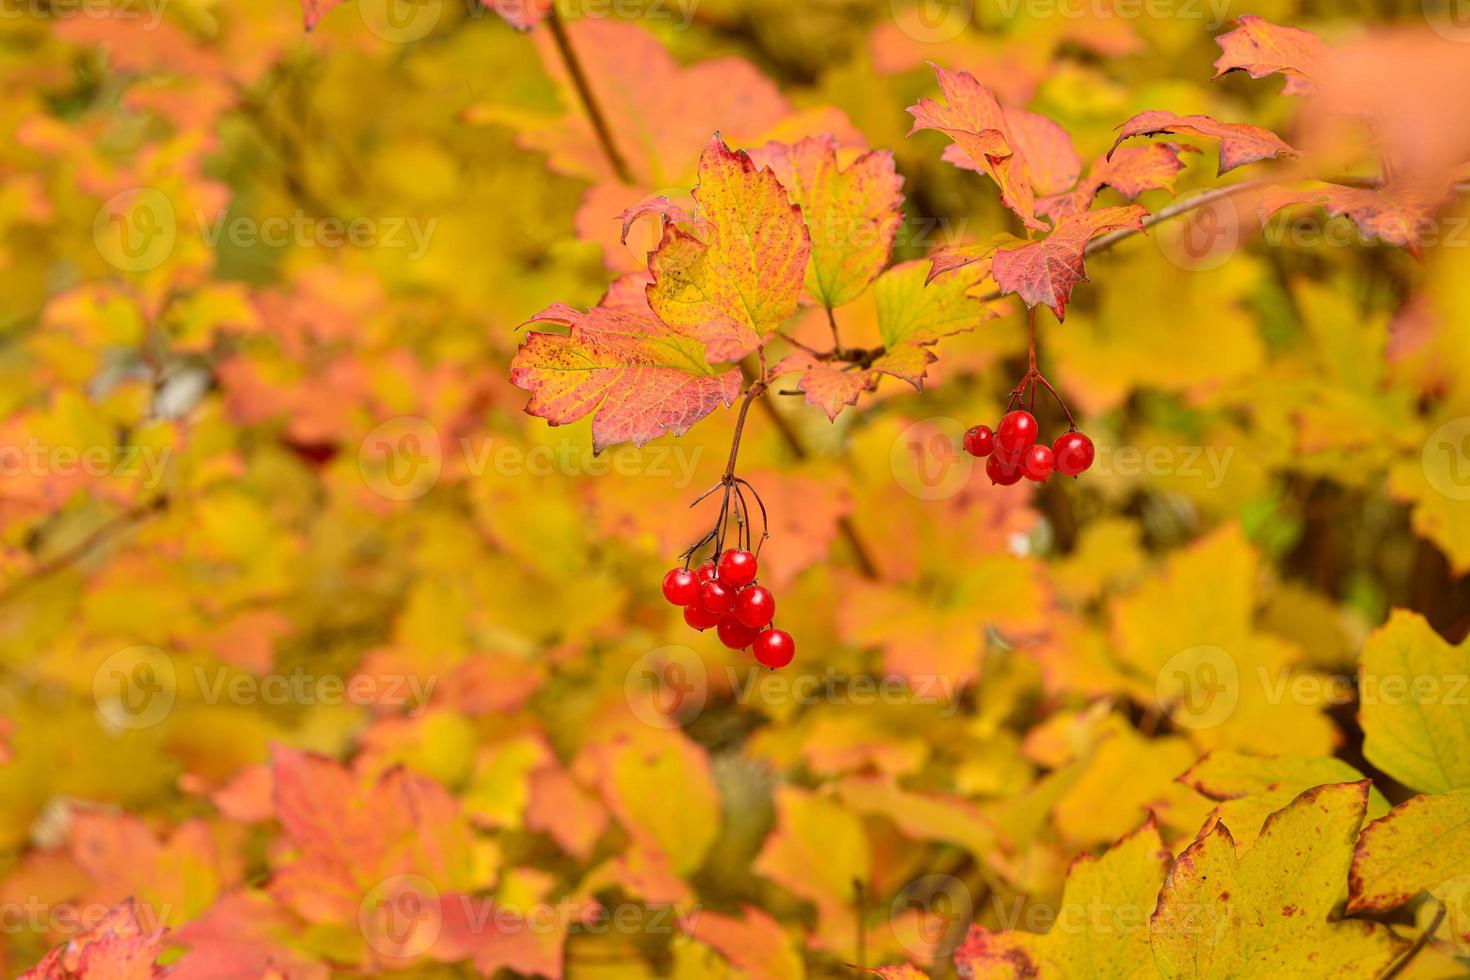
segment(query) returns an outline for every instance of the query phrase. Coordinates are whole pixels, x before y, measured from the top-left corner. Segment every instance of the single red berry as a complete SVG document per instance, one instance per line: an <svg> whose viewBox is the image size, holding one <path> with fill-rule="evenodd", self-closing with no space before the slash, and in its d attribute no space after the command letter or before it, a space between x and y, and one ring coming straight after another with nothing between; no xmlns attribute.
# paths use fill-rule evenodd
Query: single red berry
<svg viewBox="0 0 1470 980"><path fill-rule="evenodd" d="M759 628L750 626L740 620L733 612L720 619L717 629L717 634L721 642L727 647L733 650L742 650L750 646L756 639L760 632Z"/></svg>
<svg viewBox="0 0 1470 980"><path fill-rule="evenodd" d="M718 577L720 581L734 589L739 589L749 584L755 580L758 570L757 560L751 552L743 550L731 550L722 554L718 564Z"/></svg>
<svg viewBox="0 0 1470 980"><path fill-rule="evenodd" d="M688 569L683 567L670 570L663 579L662 590L664 597L671 603L677 606L687 606L697 599L699 582L694 573Z"/></svg>
<svg viewBox="0 0 1470 980"><path fill-rule="evenodd" d="M719 581L714 579L699 584L699 603L704 610L715 615L721 615L731 610L735 603L737 596L736 592Z"/></svg>
<svg viewBox="0 0 1470 980"><path fill-rule="evenodd" d="M757 629L767 626L774 618L775 610L775 600L770 590L758 585L754 585L744 589L738 594L734 613L745 625Z"/></svg>
<svg viewBox="0 0 1470 980"><path fill-rule="evenodd" d="M1055 466L1053 450L1044 445L1035 445L1027 452L1022 468L1023 473L1026 478L1035 482L1044 483L1052 473Z"/></svg>
<svg viewBox="0 0 1470 980"><path fill-rule="evenodd" d="M1056 471L1066 476L1076 477L1090 468L1095 458L1095 448L1091 440L1081 432L1071 431L1058 438L1053 445Z"/></svg>
<svg viewBox="0 0 1470 980"><path fill-rule="evenodd" d="M986 463L986 474L994 485L1008 486L1016 484L1022 478L1022 472L1019 466L1008 463L997 453L989 458Z"/></svg>
<svg viewBox="0 0 1470 980"><path fill-rule="evenodd" d="M971 455L978 458L990 456L994 448L994 435L990 427L981 425L970 428L964 435L963 448Z"/></svg>
<svg viewBox="0 0 1470 980"><path fill-rule="evenodd" d="M717 569L713 559L701 565L695 572L698 583L714 580L717 576Z"/></svg>
<svg viewBox="0 0 1470 980"><path fill-rule="evenodd" d="M721 619L720 615L706 611L697 602L684 607L684 618L687 625L701 632L717 625Z"/></svg>
<svg viewBox="0 0 1470 980"><path fill-rule="evenodd" d="M784 667L793 660L795 652L795 643L789 633L778 629L769 629L759 633L754 642L754 654L757 661L764 666L773 669Z"/></svg>
<svg viewBox="0 0 1470 980"><path fill-rule="evenodd" d="M996 455L1002 456L1007 463L1019 464L1026 453L1036 442L1039 429L1035 417L1028 411L1018 409L1005 414L995 434L994 441Z"/></svg>

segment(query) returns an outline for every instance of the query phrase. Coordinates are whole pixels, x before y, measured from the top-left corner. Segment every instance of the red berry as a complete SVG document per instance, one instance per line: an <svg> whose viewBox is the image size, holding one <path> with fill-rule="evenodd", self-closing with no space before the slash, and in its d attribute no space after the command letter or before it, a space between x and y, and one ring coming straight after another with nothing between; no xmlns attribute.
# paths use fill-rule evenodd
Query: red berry
<svg viewBox="0 0 1470 980"><path fill-rule="evenodd" d="M1015 485L1022 478L1021 467L1005 462L998 453L988 459L986 465L986 473L993 484L1005 486Z"/></svg>
<svg viewBox="0 0 1470 980"><path fill-rule="evenodd" d="M695 572L698 583L714 580L717 576L717 570L714 561L710 560L699 567Z"/></svg>
<svg viewBox="0 0 1470 980"><path fill-rule="evenodd" d="M758 571L757 560L751 552L743 550L732 550L724 553L720 558L718 566L718 577L720 581L734 589L739 589L754 581Z"/></svg>
<svg viewBox="0 0 1470 980"><path fill-rule="evenodd" d="M981 425L970 428L964 435L963 448L971 455L978 458L988 457L992 452L994 447L994 435L990 427Z"/></svg>
<svg viewBox="0 0 1470 980"><path fill-rule="evenodd" d="M1026 478L1035 482L1044 483L1053 472L1055 464L1053 451L1045 445L1036 445L1031 448L1026 455L1022 468L1023 473Z"/></svg>
<svg viewBox="0 0 1470 980"><path fill-rule="evenodd" d="M1071 431L1058 438L1053 445L1056 471L1063 475L1075 477L1089 469L1095 458L1095 448L1091 440L1080 432Z"/></svg>
<svg viewBox="0 0 1470 980"><path fill-rule="evenodd" d="M718 616L730 611L734 605L737 597L735 590L729 588L716 579L700 583L699 590L699 604L706 611Z"/></svg>
<svg viewBox="0 0 1470 980"><path fill-rule="evenodd" d="M697 598L699 583L694 573L685 568L675 568L667 573L663 580L662 591L665 598L671 603L677 606L687 606Z"/></svg>
<svg viewBox="0 0 1470 980"><path fill-rule="evenodd" d="M764 666L774 669L786 666L792 661L795 651L794 641L788 632L777 629L770 629L760 633L754 641L754 654L757 661Z"/></svg>
<svg viewBox="0 0 1470 980"><path fill-rule="evenodd" d="M1007 462L1019 464L1026 453L1036 441L1039 429L1035 417L1028 411L1018 409L1005 414L995 434L995 453L1004 457Z"/></svg>
<svg viewBox="0 0 1470 980"><path fill-rule="evenodd" d="M684 608L684 618L687 625L701 632L717 625L722 617L718 614L710 613L702 608L698 603L694 603Z"/></svg>
<svg viewBox="0 0 1470 980"><path fill-rule="evenodd" d="M738 595L734 612L741 622L750 627L760 629L768 625L775 616L775 602L773 594L767 589L756 584L743 590Z"/></svg>
<svg viewBox="0 0 1470 980"><path fill-rule="evenodd" d="M741 650L751 646L760 632L759 628L750 626L741 621L735 614L731 613L724 616L718 623L717 634L721 642L727 647L733 650Z"/></svg>

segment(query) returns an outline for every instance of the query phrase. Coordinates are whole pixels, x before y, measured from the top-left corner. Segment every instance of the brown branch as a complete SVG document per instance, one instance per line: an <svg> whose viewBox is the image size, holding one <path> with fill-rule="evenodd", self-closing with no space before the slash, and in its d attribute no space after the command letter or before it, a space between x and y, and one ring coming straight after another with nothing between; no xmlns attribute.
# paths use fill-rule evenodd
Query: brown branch
<svg viewBox="0 0 1470 980"><path fill-rule="evenodd" d="M565 66L595 131L602 149L618 179L625 184L634 184L635 180L628 164L617 148L611 129L597 101L581 62L576 54L559 13L554 3L546 20Z"/></svg>
<svg viewBox="0 0 1470 980"><path fill-rule="evenodd" d="M77 563L106 541L145 519L168 508L168 497L159 497L145 503L137 505L111 519L91 532L75 545L40 563L25 577L12 582L0 590L0 606L7 604L27 591L41 580Z"/></svg>
<svg viewBox="0 0 1470 980"><path fill-rule="evenodd" d="M1427 945L1441 924L1446 914L1446 907L1441 901L1438 910L1428 926L1389 971L1382 976L1379 980L1389 980L1402 974L1409 965Z"/></svg>

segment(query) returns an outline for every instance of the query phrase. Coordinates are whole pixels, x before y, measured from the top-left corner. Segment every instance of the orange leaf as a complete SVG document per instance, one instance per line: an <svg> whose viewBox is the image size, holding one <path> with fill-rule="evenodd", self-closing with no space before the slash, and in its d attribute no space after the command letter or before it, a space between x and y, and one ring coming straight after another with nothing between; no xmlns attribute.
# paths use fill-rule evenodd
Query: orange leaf
<svg viewBox="0 0 1470 980"><path fill-rule="evenodd" d="M1236 19L1237 28L1216 38L1223 53L1215 62L1216 78L1230 71L1245 70L1254 78L1261 78L1274 73L1284 74L1287 79L1283 94L1307 94L1314 91L1313 79L1320 73L1322 61L1329 49L1315 34L1301 29L1276 25L1254 15L1244 15Z"/></svg>
<svg viewBox="0 0 1470 980"><path fill-rule="evenodd" d="M1121 131L1108 155L1110 158L1124 140L1141 135L1150 136L1180 132L1190 133L1220 141L1218 174L1223 174L1238 167L1261 160L1296 156L1296 151L1273 133L1263 128L1247 124L1222 123L1206 115L1180 116L1165 110L1149 110L1134 116L1120 127Z"/></svg>
<svg viewBox="0 0 1470 980"><path fill-rule="evenodd" d="M1094 161L1086 177L1070 192L1046 198L1038 202L1038 213L1055 218L1088 210L1103 187L1110 187L1131 202L1147 190L1168 190L1172 192L1177 174L1185 167L1180 155L1185 152L1199 152L1196 148L1186 145L1165 142L1141 146L1126 146Z"/></svg>
<svg viewBox="0 0 1470 980"><path fill-rule="evenodd" d="M512 361L511 383L533 394L526 411L559 426L593 414L592 432L595 453L624 440L640 445L668 432L681 435L721 404L730 405L741 391L741 376L735 368L719 372L705 359L704 341L665 325L655 318L642 298L629 293L627 277L612 288L601 304L584 314L559 303L539 313L532 322L558 322L571 327L567 336L533 331Z"/></svg>
<svg viewBox="0 0 1470 980"><path fill-rule="evenodd" d="M1053 311L1059 320L1063 319L1072 289L1078 282L1086 281L1084 258L1087 246L1091 239L1105 232L1127 228L1141 231L1146 210L1137 204L1066 216L1059 222L1055 231L1045 239L996 253L992 261L994 277L1004 293L1018 293L1028 306L1045 305Z"/></svg>
<svg viewBox="0 0 1470 980"><path fill-rule="evenodd" d="M1263 218L1288 207L1304 204L1319 204L1333 217L1347 215L1367 238L1381 240L1419 255L1429 233L1435 231L1434 213L1448 198L1447 187L1437 193L1422 185L1400 182L1380 188L1364 188L1330 184L1302 190L1293 190L1276 187L1266 189L1257 201Z"/></svg>

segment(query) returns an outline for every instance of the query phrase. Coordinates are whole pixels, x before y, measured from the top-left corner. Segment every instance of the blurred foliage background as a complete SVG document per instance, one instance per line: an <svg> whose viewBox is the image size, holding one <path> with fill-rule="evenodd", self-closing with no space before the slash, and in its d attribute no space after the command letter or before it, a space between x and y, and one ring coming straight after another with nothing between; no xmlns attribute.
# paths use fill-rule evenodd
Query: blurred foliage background
<svg viewBox="0 0 1470 980"><path fill-rule="evenodd" d="M141 0L120 6L35 2L0 18L0 445L0 718L0 955L12 976L79 932L74 917L133 897L178 976L476 975L801 977L907 960L942 977L966 924L1026 928L1025 909L1056 903L1068 864L1154 818L1177 852L1217 804L1177 779L1206 750L1342 759L1397 804L1412 792L1364 758L1353 683L1365 638L1402 606L1456 644L1470 629L1470 288L1463 198L1422 260L1356 235L1344 219L1249 219L1206 254L1165 227L1094 257L1065 324L1041 317L1042 363L1100 447L1094 473L1032 492L998 493L956 445L965 426L997 418L1026 358L1024 319L1014 311L943 343L923 393L891 381L833 422L797 398L770 396L745 433L741 471L762 489L775 526L762 559L799 657L775 675L687 628L659 595L660 576L712 515L684 508L723 471L734 413L718 412L685 436L592 457L587 424L553 428L527 416L506 371L529 317L555 301L590 307L616 273L643 265L647 229L620 245L614 215L652 193L685 194L712 131L738 146L821 131L895 153L908 200L898 259L1014 227L990 183L941 160L942 137L908 134L907 106L934 91L928 61L969 70L1008 100L1058 119L1090 161L1134 112L1161 107L1294 132L1296 103L1238 72L1213 82L1214 36L1244 12L1345 39L1386 24L1427 30L1419 3L1283 0L1145 5L1130 16L1105 3L936 5L864 0L697 0L564 6L567 30L632 169L620 180L592 136L549 29L520 33L489 10L454 0L360 0L326 12L310 34L292 1ZM1227 650L1231 709L1206 725L1182 724L1166 696L1181 653ZM569 909L545 926L475 934L439 911L403 931L392 920L407 895L472 895L527 921L533 909ZM1214 145L1202 141L1177 191L1216 185ZM1271 696L1279 677L1317 679L1342 697ZM1465 975L1442 943L1415 962L1425 976ZM627 917L622 928L586 924L593 901Z"/></svg>

